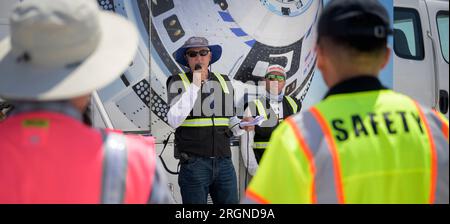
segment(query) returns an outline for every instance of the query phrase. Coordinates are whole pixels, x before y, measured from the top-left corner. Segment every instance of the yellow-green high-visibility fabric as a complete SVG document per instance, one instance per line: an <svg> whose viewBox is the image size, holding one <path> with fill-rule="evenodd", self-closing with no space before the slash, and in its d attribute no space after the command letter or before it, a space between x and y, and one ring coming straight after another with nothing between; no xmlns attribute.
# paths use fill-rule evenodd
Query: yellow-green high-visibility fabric
<svg viewBox="0 0 450 224"><path fill-rule="evenodd" d="M230 94L229 89L224 78L219 74L218 73L214 73L214 74L219 81L220 84L224 93L227 94L229 94L229 92Z"/></svg>
<svg viewBox="0 0 450 224"><path fill-rule="evenodd" d="M182 80L185 90L186 88L187 90L190 84L190 82L188 78L185 73L180 73L179 75Z"/></svg>
<svg viewBox="0 0 450 224"><path fill-rule="evenodd" d="M229 118L197 118L193 119L186 119L181 126L182 127L209 127L213 126L220 127L228 127L229 125Z"/></svg>
<svg viewBox="0 0 450 224"><path fill-rule="evenodd" d="M255 202L270 203L435 203L434 195L442 194L446 197L435 199L448 203L448 140L437 127L430 117L431 113L427 113L410 98L389 90L381 90L349 94L332 95L308 111L287 119L273 134L258 171L250 184L246 196ZM448 123L443 121L443 128L448 129Z"/></svg>
<svg viewBox="0 0 450 224"><path fill-rule="evenodd" d="M306 186L310 186L313 177L309 171L309 162L307 157L299 148L296 140L296 136L287 122L282 122L273 134L264 155L261 160L256 176L252 180L247 190L247 197L252 195L252 199L259 203L282 203L284 204L311 203L311 188ZM284 150L277 151L280 147Z"/></svg>
<svg viewBox="0 0 450 224"><path fill-rule="evenodd" d="M217 73L213 73L216 78L218 79L220 84L222 88L222 90L225 94L229 94L230 92L225 80L221 75ZM181 73L179 74L178 74L182 80L183 84L186 90L189 87L190 83L189 79L188 78L185 73Z"/></svg>
<svg viewBox="0 0 450 224"><path fill-rule="evenodd" d="M336 160L340 169L343 198L345 203L428 203L430 194L431 170L430 143L426 131L425 125L421 119L420 114L414 102L405 96L388 91L377 91L355 94L347 94L334 96L326 103L319 104L316 108L322 115L330 129L336 146L337 154Z"/></svg>
<svg viewBox="0 0 450 224"><path fill-rule="evenodd" d="M254 101L254 102L257 108L259 115L263 116L265 120L268 120L268 117L265 109L261 101L262 100L257 99L255 100Z"/></svg>
<svg viewBox="0 0 450 224"><path fill-rule="evenodd" d="M298 112L298 106L296 102L289 96L285 96L292 109L294 114Z"/></svg>
<svg viewBox="0 0 450 224"><path fill-rule="evenodd" d="M255 149L265 149L267 148L268 142L254 142L253 147Z"/></svg>
<svg viewBox="0 0 450 224"><path fill-rule="evenodd" d="M255 101L254 99L254 104L255 104L258 111L259 115L263 116L266 119L264 120L268 120L268 118L267 113L263 104L261 100L260 99L256 99ZM296 102L289 96L285 96L288 102L292 109L294 114L298 112L298 106Z"/></svg>

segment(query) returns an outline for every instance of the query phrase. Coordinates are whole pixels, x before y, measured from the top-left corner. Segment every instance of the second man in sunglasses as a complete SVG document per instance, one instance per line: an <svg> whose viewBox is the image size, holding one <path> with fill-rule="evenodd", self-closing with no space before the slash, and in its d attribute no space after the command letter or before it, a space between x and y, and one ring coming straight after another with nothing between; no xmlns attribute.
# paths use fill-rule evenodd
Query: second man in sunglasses
<svg viewBox="0 0 450 224"><path fill-rule="evenodd" d="M244 162L244 164L247 168L248 172L252 177L256 173L259 163L270 139L272 133L281 121L294 114L300 111L302 105L298 100L285 95L284 94L284 89L286 81L286 71L281 65L272 65L267 68L265 78L266 90L266 94L259 98L249 103L245 112L245 117L258 116L263 116L265 119L261 126L256 126L254 131L250 131L248 134L241 136L241 152Z"/></svg>
<svg viewBox="0 0 450 224"><path fill-rule="evenodd" d="M218 45L209 45L208 40L202 37L190 37L176 53L176 61L190 70L186 73L174 74L168 82L168 96L171 107L168 113L168 122L175 130L175 147L179 154L181 165L178 180L181 192L183 203L188 204L206 204L209 193L214 203L221 204L233 204L238 203L237 179L231 158L230 143L230 137L242 135L245 131L238 126L240 121L235 115L235 109L233 91L233 87L228 77L218 73L214 73L209 70L210 65L218 61L222 53L222 48ZM244 127L249 131L253 127ZM244 119L248 121L253 119Z"/></svg>

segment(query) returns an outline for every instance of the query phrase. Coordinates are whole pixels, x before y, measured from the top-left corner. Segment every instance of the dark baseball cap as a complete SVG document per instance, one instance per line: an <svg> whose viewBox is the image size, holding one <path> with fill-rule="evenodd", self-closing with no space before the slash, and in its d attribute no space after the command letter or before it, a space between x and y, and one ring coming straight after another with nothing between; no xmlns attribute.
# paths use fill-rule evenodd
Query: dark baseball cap
<svg viewBox="0 0 450 224"><path fill-rule="evenodd" d="M347 37L352 38L359 37L368 38L385 39L392 34L392 30L390 26L390 19L387 10L382 6L378 0L331 0L324 9L320 17L318 25L318 32L319 38L325 36L343 38Z"/></svg>

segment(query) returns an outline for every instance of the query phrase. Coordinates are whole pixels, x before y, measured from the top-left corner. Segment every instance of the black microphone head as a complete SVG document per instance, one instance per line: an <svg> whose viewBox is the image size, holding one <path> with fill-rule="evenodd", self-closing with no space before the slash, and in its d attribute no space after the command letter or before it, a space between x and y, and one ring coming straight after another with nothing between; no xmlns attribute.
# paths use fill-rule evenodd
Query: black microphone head
<svg viewBox="0 0 450 224"><path fill-rule="evenodd" d="M195 67L194 71L195 70L201 70L202 68L201 64L196 64Z"/></svg>

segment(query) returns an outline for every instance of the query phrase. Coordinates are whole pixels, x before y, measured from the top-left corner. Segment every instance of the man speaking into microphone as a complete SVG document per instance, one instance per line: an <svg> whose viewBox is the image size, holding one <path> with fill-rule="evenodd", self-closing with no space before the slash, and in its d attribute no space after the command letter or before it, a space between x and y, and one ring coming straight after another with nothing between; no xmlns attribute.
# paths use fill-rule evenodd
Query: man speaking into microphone
<svg viewBox="0 0 450 224"><path fill-rule="evenodd" d="M246 131L252 131L254 127L240 127L240 121L235 115L233 87L228 77L224 75L210 71L210 65L218 61L223 53L220 45L210 45L207 39L203 37L190 37L176 53L176 61L190 70L186 73L176 74L171 77L168 84L168 101L171 106L167 115L169 124L175 129L175 146L180 154L181 165L178 180L181 192L183 203L188 204L206 204L209 192L214 204L233 204L238 203L237 180L231 158L230 143L230 137L242 135ZM246 118L245 121L249 121L253 118Z"/></svg>

